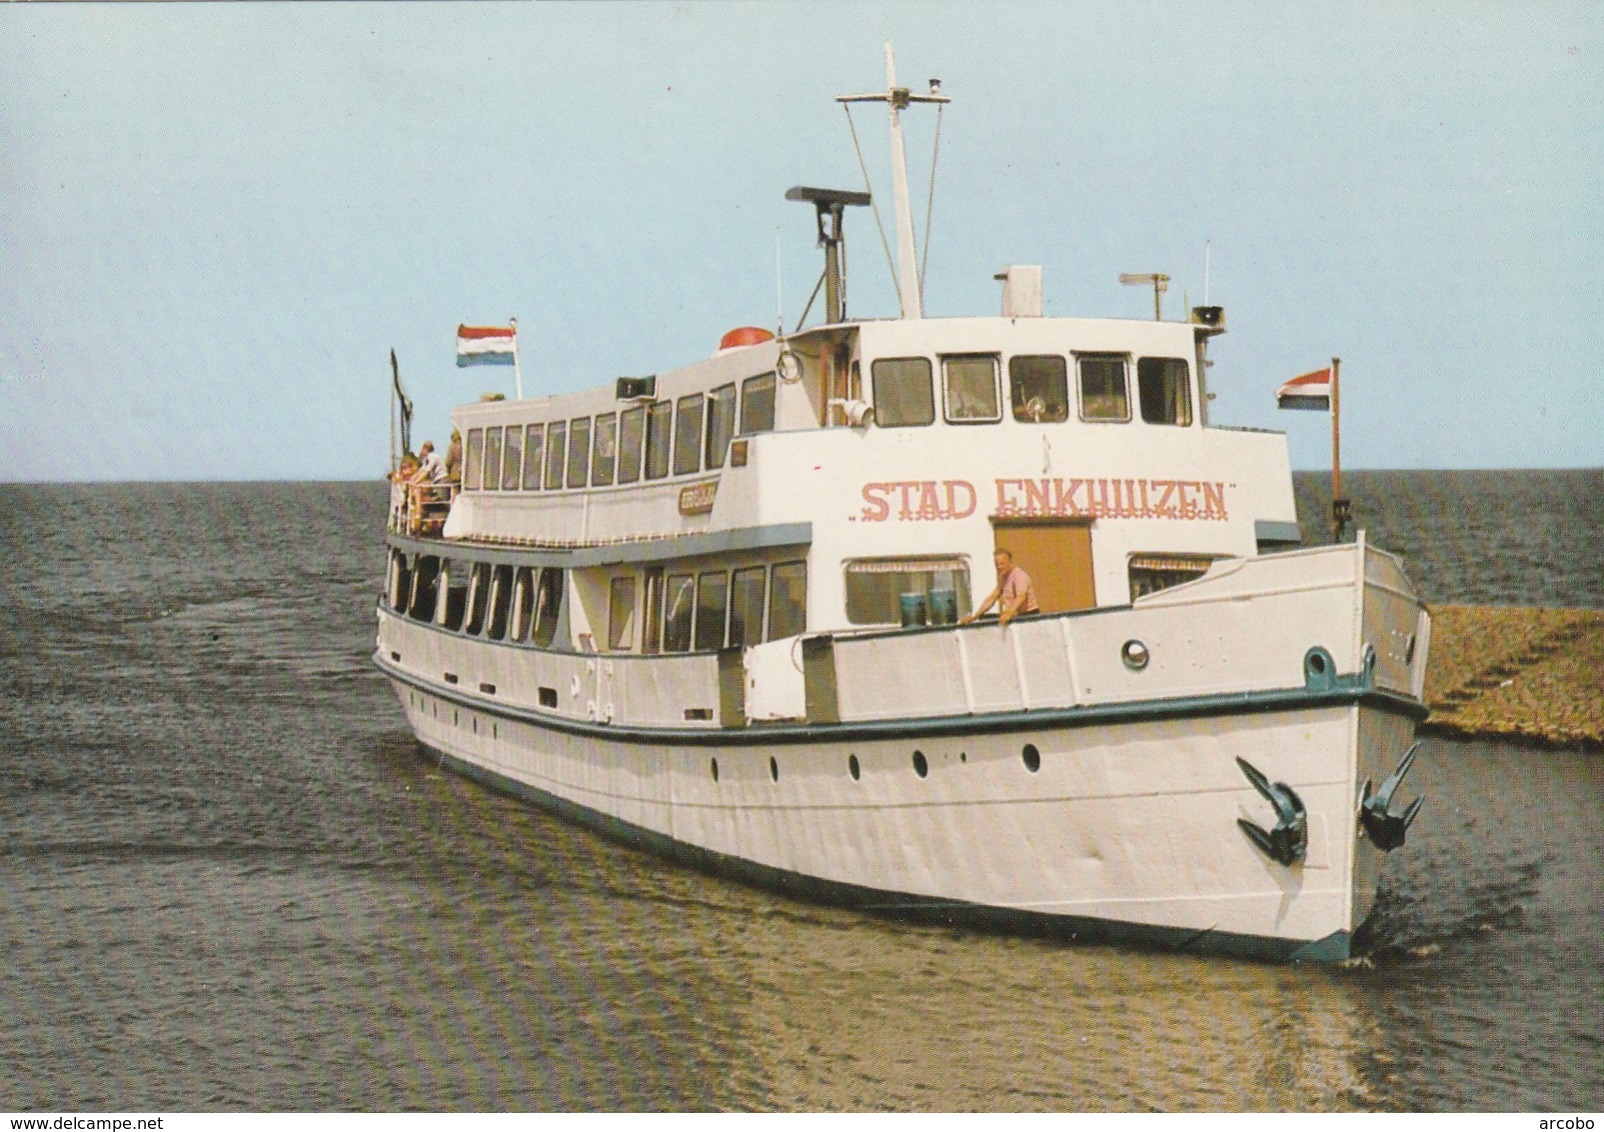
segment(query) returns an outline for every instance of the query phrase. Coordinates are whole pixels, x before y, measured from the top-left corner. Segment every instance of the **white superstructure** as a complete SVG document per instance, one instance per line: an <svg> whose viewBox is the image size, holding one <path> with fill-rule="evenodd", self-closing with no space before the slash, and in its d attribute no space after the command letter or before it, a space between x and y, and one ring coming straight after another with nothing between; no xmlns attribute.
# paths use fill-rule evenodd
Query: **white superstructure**
<svg viewBox="0 0 1604 1132"><path fill-rule="evenodd" d="M1421 707L1430 622L1396 559L1364 543L1300 549L1284 436L1208 423L1204 348L1224 324L1217 308L1198 308L1186 322L1042 318L1040 269L1009 269L1000 317L846 319L837 255L843 210L867 196L797 188L791 198L814 204L827 257L826 323L779 339L752 327L733 332L710 360L575 395L464 405L452 415L463 442L461 486L433 516L398 487L376 652L421 739L457 767L614 834L787 891L914 915L1271 956L1344 957L1373 897L1380 863L1415 815L1389 810ZM1040 614L956 625L993 587L999 546L1034 579ZM923 99L891 86L891 113Z"/></svg>

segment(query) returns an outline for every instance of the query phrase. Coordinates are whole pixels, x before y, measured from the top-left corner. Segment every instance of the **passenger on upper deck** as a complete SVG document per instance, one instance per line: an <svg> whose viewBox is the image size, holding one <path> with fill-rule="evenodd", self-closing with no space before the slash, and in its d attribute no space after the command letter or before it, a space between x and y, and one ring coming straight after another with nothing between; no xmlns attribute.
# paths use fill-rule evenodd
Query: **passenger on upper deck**
<svg viewBox="0 0 1604 1132"><path fill-rule="evenodd" d="M412 482L419 483L438 483L446 478L446 466L436 451L432 441L425 441L420 452L420 467Z"/></svg>
<svg viewBox="0 0 1604 1132"><path fill-rule="evenodd" d="M420 466L417 456L409 451L404 453L400 461L398 468L391 472L389 478L395 482L404 483L412 483Z"/></svg>
<svg viewBox="0 0 1604 1132"><path fill-rule="evenodd" d="M1022 569L1014 566L1011 551L999 547L993 555L999 582L975 612L960 619L960 624L967 624L986 614L1000 599L999 624L1003 627L1019 613L1037 613L1039 608L1032 580Z"/></svg>
<svg viewBox="0 0 1604 1132"><path fill-rule="evenodd" d="M446 479L452 483L460 483L461 479L462 449L462 440L458 430L453 429L450 442L445 460Z"/></svg>

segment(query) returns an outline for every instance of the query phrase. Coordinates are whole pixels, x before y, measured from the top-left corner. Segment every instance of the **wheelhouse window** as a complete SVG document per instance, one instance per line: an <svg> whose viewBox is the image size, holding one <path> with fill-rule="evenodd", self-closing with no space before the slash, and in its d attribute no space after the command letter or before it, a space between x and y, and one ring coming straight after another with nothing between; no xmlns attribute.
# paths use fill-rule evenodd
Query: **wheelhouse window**
<svg viewBox="0 0 1604 1132"><path fill-rule="evenodd" d="M724 646L726 617L728 602L728 575L720 571L703 573L699 576L697 586L697 605L695 625L695 649L699 651L716 650Z"/></svg>
<svg viewBox="0 0 1604 1132"><path fill-rule="evenodd" d="M596 486L610 486L614 480L617 451L617 413L608 413L596 417L591 472L591 483Z"/></svg>
<svg viewBox="0 0 1604 1132"><path fill-rule="evenodd" d="M503 490L513 491L520 489L523 451L522 439L524 430L520 425L506 428L501 476L501 485Z"/></svg>
<svg viewBox="0 0 1604 1132"><path fill-rule="evenodd" d="M745 379L741 386L740 434L750 434L772 431L775 427L776 375L772 372Z"/></svg>
<svg viewBox="0 0 1604 1132"><path fill-rule="evenodd" d="M932 623L949 623L941 611L950 612L955 620L959 610L966 611L970 608L969 572L965 561L956 558L872 559L848 562L845 572L846 611L849 623L860 625L899 624L901 619L901 597L906 594L917 594L924 597Z"/></svg>
<svg viewBox="0 0 1604 1132"><path fill-rule="evenodd" d="M527 491L538 490L541 486L543 470L545 426L541 424L529 424L526 430L524 467L522 479L523 489Z"/></svg>
<svg viewBox="0 0 1604 1132"><path fill-rule="evenodd" d="M549 490L560 489L563 485L566 457L566 422L553 422L547 426L545 484L545 488Z"/></svg>
<svg viewBox="0 0 1604 1132"><path fill-rule="evenodd" d="M799 561L774 565L772 576L768 639L773 640L793 636L804 631L806 616L806 562Z"/></svg>
<svg viewBox="0 0 1604 1132"><path fill-rule="evenodd" d="M1207 571L1213 559L1199 556L1142 554L1130 556L1129 575L1131 600L1199 578Z"/></svg>
<svg viewBox="0 0 1604 1132"><path fill-rule="evenodd" d="M675 433L673 469L675 475L691 474L699 471L703 439L704 395L698 393L679 398L676 406L675 419Z"/></svg>
<svg viewBox="0 0 1604 1132"><path fill-rule="evenodd" d="M1022 355L1009 360L1010 400L1014 420L1032 423L1058 423L1068 420L1069 393L1066 359L1057 355Z"/></svg>
<svg viewBox="0 0 1604 1132"><path fill-rule="evenodd" d="M623 411L620 418L619 457L616 481L621 484L634 483L640 479L645 431L645 407L637 407Z"/></svg>
<svg viewBox="0 0 1604 1132"><path fill-rule="evenodd" d="M636 610L636 580L632 575L613 578L610 585L609 606L608 649L616 651L625 651L633 648Z"/></svg>
<svg viewBox="0 0 1604 1132"><path fill-rule="evenodd" d="M484 448L484 429L470 429L467 436L464 457L464 490L475 490L480 488L483 482L482 473L482 463Z"/></svg>
<svg viewBox="0 0 1604 1132"><path fill-rule="evenodd" d="M487 490L497 490L500 486L502 434L504 430L500 427L487 428L486 439L483 486Z"/></svg>
<svg viewBox="0 0 1604 1132"><path fill-rule="evenodd" d="M586 486L589 459L591 420L587 417L573 419L570 423L569 430L566 484L569 488L581 488Z"/></svg>
<svg viewBox="0 0 1604 1132"><path fill-rule="evenodd" d="M1189 369L1185 359L1169 358L1140 358L1137 365L1138 395L1142 420L1147 423L1186 426L1191 424L1192 416L1190 394Z"/></svg>
<svg viewBox="0 0 1604 1132"><path fill-rule="evenodd" d="M648 411L645 451L645 476L647 480L664 478L668 474L672 433L672 404L669 400L652 403Z"/></svg>
<svg viewBox="0 0 1604 1132"><path fill-rule="evenodd" d="M766 568L761 565L734 570L729 605L729 645L735 647L760 643L763 638L763 622L766 575Z"/></svg>
<svg viewBox="0 0 1604 1132"><path fill-rule="evenodd" d="M1087 421L1128 421L1130 417L1128 393L1127 362L1125 356L1097 355L1084 355L1076 357L1080 395L1080 418Z"/></svg>
<svg viewBox="0 0 1604 1132"><path fill-rule="evenodd" d="M694 597L694 575L686 574L669 574L666 579L662 648L665 653L688 652L692 644L692 630L695 604Z"/></svg>
<svg viewBox="0 0 1604 1132"><path fill-rule="evenodd" d="M881 427L904 427L930 425L934 420L931 362L924 358L881 358L872 362L871 373L874 397L875 423Z"/></svg>
<svg viewBox="0 0 1604 1132"><path fill-rule="evenodd" d="M709 394L706 448L704 462L708 469L721 468L724 464L729 443L734 432L736 391L732 384L715 389Z"/></svg>
<svg viewBox="0 0 1604 1132"><path fill-rule="evenodd" d="M942 357L944 401L944 415L949 422L992 422L1000 419L998 380L999 359L989 355L958 355Z"/></svg>

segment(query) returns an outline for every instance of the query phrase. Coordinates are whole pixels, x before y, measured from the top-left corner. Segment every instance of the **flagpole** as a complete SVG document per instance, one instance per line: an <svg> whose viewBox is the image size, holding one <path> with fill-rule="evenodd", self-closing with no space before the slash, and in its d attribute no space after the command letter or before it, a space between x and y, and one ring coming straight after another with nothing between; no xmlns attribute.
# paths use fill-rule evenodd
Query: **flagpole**
<svg viewBox="0 0 1604 1132"><path fill-rule="evenodd" d="M510 318L509 323L513 330L513 351L515 370L515 385L516 399L523 400L523 393L521 381L521 371L517 333L517 318Z"/></svg>
<svg viewBox="0 0 1604 1132"><path fill-rule="evenodd" d="M1340 460L1340 358L1333 357L1331 371L1332 468L1332 503L1335 542L1343 541L1346 527L1351 516L1350 501L1342 497L1341 488Z"/></svg>

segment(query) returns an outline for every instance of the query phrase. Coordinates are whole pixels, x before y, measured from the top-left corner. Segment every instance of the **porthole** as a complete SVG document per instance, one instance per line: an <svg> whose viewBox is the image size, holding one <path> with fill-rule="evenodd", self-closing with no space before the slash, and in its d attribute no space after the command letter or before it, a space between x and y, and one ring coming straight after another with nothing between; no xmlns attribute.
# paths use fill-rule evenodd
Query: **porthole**
<svg viewBox="0 0 1604 1132"><path fill-rule="evenodd" d="M916 750L913 754L912 759L913 766L918 776L922 778L926 777L929 772L929 767L925 755L920 751Z"/></svg>
<svg viewBox="0 0 1604 1132"><path fill-rule="evenodd" d="M719 781L719 769L716 757L710 760L710 767L711 777L714 782Z"/></svg>
<svg viewBox="0 0 1604 1132"><path fill-rule="evenodd" d="M769 761L769 766L772 780L777 783L779 775L777 760L772 755Z"/></svg>
<svg viewBox="0 0 1604 1132"><path fill-rule="evenodd" d="M1133 639L1125 642L1121 649L1121 657L1126 667L1133 671L1140 671L1146 668L1150 659L1149 651L1143 642Z"/></svg>
<svg viewBox="0 0 1604 1132"><path fill-rule="evenodd" d="M849 772L854 781L860 780L861 771L859 761L856 755L849 755L848 766Z"/></svg>
<svg viewBox="0 0 1604 1132"><path fill-rule="evenodd" d="M1036 773L1040 768L1041 761L1039 750L1032 744L1025 744L1022 750L1022 759L1027 770L1032 773Z"/></svg>

